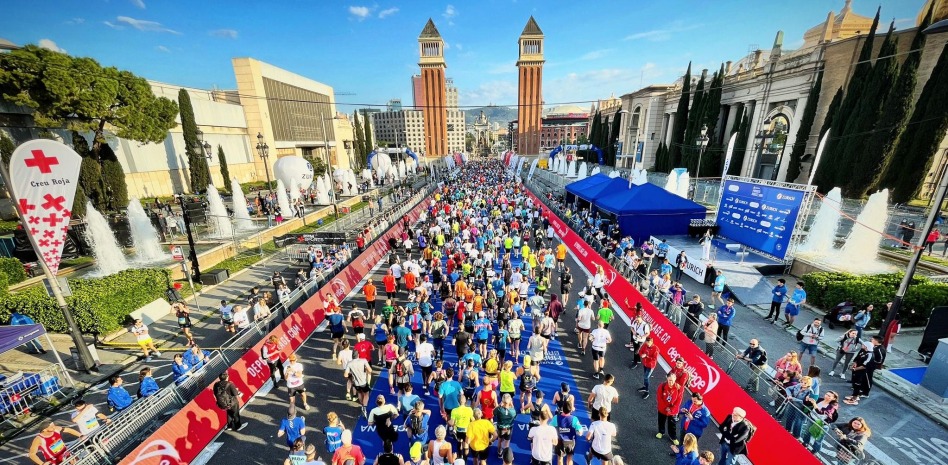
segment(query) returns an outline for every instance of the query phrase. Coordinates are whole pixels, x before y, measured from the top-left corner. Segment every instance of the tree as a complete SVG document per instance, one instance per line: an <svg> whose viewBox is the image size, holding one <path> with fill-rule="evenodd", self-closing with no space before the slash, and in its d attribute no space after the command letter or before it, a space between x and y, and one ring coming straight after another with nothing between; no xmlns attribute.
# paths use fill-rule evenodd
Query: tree
<svg viewBox="0 0 948 465"><path fill-rule="evenodd" d="M870 160L866 146L868 136L881 118L886 100L894 82L898 75L898 63L896 59L898 40L893 35L895 28L893 21L880 48L879 54L866 83L863 93L865 97L861 99L856 108L856 113L847 123L846 133L849 138L846 142L838 163L841 165L839 184L843 190L843 195L849 198L861 198L871 186L873 173L869 166L878 166L880 159Z"/></svg>
<svg viewBox="0 0 948 465"><path fill-rule="evenodd" d="M368 156L375 148L372 142L372 137L371 120L370 115L367 109L363 109L363 116L365 124L363 128L364 134L364 156Z"/></svg>
<svg viewBox="0 0 948 465"><path fill-rule="evenodd" d="M223 179L224 186L229 188L231 179L229 169L227 162L225 153L223 147L220 145L218 145L217 156L218 156L220 172Z"/></svg>
<svg viewBox="0 0 948 465"><path fill-rule="evenodd" d="M821 91L823 72L821 68L808 94L807 101L801 116L800 124L795 137L795 142L790 153L786 175L786 182L794 182L800 174L801 168L801 161L809 141L811 129L813 125Z"/></svg>
<svg viewBox="0 0 948 465"><path fill-rule="evenodd" d="M838 157L845 149L845 145L850 140L852 135L846 132L849 118L855 116L854 111L862 98L865 86L872 69L871 59L875 33L879 20L881 7L877 11L868 35L861 50L838 111L835 112L831 125L835 134L826 143L820 165L816 167L817 171L814 180L818 190L823 193L827 192L833 187L839 184L841 179L849 175L848 170L840 170Z"/></svg>
<svg viewBox="0 0 948 465"><path fill-rule="evenodd" d="M654 165L649 169L657 172L666 172L670 171L669 164L667 158L667 151L664 142L660 142L656 149L655 156L655 160Z"/></svg>
<svg viewBox="0 0 948 465"><path fill-rule="evenodd" d="M0 132L0 159L4 165L9 165L10 160L14 151L15 151L16 145L13 140L8 137L4 132Z"/></svg>
<svg viewBox="0 0 948 465"><path fill-rule="evenodd" d="M80 169L77 192L80 190L83 192L81 203L79 194L76 196L72 210L76 216L82 216L85 212L85 206L86 200L90 200L97 209L105 209L106 205L106 198L104 194L104 184L102 176L101 166L92 153L87 140L79 133L73 130L72 135L72 140L73 148L82 158Z"/></svg>
<svg viewBox="0 0 948 465"><path fill-rule="evenodd" d="M702 72L694 92L694 98L690 108L683 141L684 146L681 147L682 157L681 166L685 168L691 173L696 173L698 153L697 141L704 118L706 109L704 99L705 101L706 73Z"/></svg>
<svg viewBox="0 0 948 465"><path fill-rule="evenodd" d="M45 128L67 127L74 130L94 132L93 151L97 156L107 130L119 137L140 142L160 143L167 137L167 131L176 126L177 105L171 100L155 96L146 80L129 72L102 66L91 58L71 56L32 45L0 55L0 93L5 101L32 109L36 124Z"/></svg>
<svg viewBox="0 0 948 465"><path fill-rule="evenodd" d="M832 124L835 119L836 112L838 113L843 97L843 90L841 86L834 95L828 108L822 125L819 134L819 140L821 140L828 131L832 130ZM810 172L806 173L808 178L812 176L815 183L819 166L815 165L818 161L821 165L825 158L822 154L820 160L814 159L813 163L810 168ZM824 145L823 152L825 156L826 150Z"/></svg>
<svg viewBox="0 0 948 465"><path fill-rule="evenodd" d="M740 122L735 131L738 135L735 144L727 174L737 176L741 174L743 164L747 149L747 142L750 136L750 113L745 107L741 113Z"/></svg>
<svg viewBox="0 0 948 465"><path fill-rule="evenodd" d="M608 142L608 146L603 150L609 150L606 152L608 156L605 161L606 165L615 166L617 159L617 146L621 125L621 114L617 112L613 117L613 120L611 124L612 131Z"/></svg>
<svg viewBox="0 0 948 465"><path fill-rule="evenodd" d="M328 168L323 158L321 157L313 157L310 161L313 168L314 176L318 177L324 175L327 171Z"/></svg>
<svg viewBox="0 0 948 465"><path fill-rule="evenodd" d="M702 158L701 165L696 171L696 176L700 177L709 175L716 176L721 173L723 161L722 157L725 142L718 135L717 127L721 106L721 99L725 72L723 63L719 70L713 76L710 84L706 91L704 102L703 116L699 130L701 126L707 126L708 145Z"/></svg>
<svg viewBox="0 0 948 465"><path fill-rule="evenodd" d="M112 211L127 206L129 200L127 185L125 181L125 176L124 169L108 143L101 143L99 153L105 192L105 205L107 210Z"/></svg>
<svg viewBox="0 0 948 465"><path fill-rule="evenodd" d="M884 178L893 156L896 142L905 128L905 124L914 106L914 93L918 78L918 69L926 39L926 35L921 32L930 25L934 6L933 3L923 21L917 29L908 53L902 65L892 89L887 98L884 106L886 110L877 124L866 145L867 157L871 160L878 160L877 165L870 164L866 167L872 170L872 188L893 187L898 179L898 170L891 170L892 180Z"/></svg>
<svg viewBox="0 0 948 465"><path fill-rule="evenodd" d="M921 181L930 168L939 145L948 129L948 114L945 110L948 106L948 89L944 84L948 79L948 44L945 44L934 68L920 95L911 117L896 146L893 160L899 160L898 164L890 164L889 171L899 171L897 180L892 187L891 198L894 202L908 202L917 195L923 183Z"/></svg>
<svg viewBox="0 0 948 465"><path fill-rule="evenodd" d="M192 104L189 95L185 89L180 89L178 97L186 156L189 167L191 191L195 193L203 193L211 183L209 168L197 133L198 129L194 116Z"/></svg>
<svg viewBox="0 0 948 465"><path fill-rule="evenodd" d="M357 110L354 115L354 134L355 140L353 149L356 155L356 159L361 160L366 160L369 152L367 149L367 144L365 140L364 134L360 120L360 116Z"/></svg>
<svg viewBox="0 0 948 465"><path fill-rule="evenodd" d="M690 61L688 67L683 79L681 93L674 119L669 150L669 162L672 167L678 167L682 162L682 148L684 141L688 118L691 83L691 64Z"/></svg>

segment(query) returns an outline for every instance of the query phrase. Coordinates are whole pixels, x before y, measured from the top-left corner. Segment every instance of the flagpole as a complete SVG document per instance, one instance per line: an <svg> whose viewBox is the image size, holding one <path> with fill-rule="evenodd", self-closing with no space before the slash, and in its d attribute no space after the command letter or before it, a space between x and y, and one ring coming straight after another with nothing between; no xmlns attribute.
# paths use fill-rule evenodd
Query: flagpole
<svg viewBox="0 0 948 465"><path fill-rule="evenodd" d="M79 363L77 368L88 373L92 371L98 371L92 356L64 297L58 281L47 265L41 254L36 252L38 262L48 282L53 295L64 317L79 356ZM5 185L24 231L28 231L29 227L26 216L20 210L19 200L13 190L7 166L0 161L0 177ZM31 234L26 234L34 251L40 250ZM55 351L55 347L51 349Z"/></svg>

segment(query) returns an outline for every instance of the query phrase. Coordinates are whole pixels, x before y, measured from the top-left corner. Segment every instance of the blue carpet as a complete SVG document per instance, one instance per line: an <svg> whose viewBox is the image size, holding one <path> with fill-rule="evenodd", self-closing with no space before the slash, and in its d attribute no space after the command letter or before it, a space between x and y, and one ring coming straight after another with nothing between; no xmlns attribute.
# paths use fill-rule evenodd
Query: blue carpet
<svg viewBox="0 0 948 465"><path fill-rule="evenodd" d="M915 385L919 385L928 367L926 366L919 366L921 367L900 368L888 370L893 373Z"/></svg>

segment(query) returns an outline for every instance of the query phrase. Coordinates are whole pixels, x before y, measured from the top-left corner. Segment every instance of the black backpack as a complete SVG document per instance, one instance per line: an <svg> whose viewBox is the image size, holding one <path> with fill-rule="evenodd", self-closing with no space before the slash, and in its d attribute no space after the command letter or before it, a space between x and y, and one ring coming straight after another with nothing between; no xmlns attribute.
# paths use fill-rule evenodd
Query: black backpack
<svg viewBox="0 0 948 465"><path fill-rule="evenodd" d="M228 382L220 381L215 384L213 389L218 407L224 409L230 408L233 404L233 397L228 391Z"/></svg>
<svg viewBox="0 0 948 465"><path fill-rule="evenodd" d="M409 418L409 426L412 431L413 435L418 435L424 432L423 415L416 415L412 413Z"/></svg>

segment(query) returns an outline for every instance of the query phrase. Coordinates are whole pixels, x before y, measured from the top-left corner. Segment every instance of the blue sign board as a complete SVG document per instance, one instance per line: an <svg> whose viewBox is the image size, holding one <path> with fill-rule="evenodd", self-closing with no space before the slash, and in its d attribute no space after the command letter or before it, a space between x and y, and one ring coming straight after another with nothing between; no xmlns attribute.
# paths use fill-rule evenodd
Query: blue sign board
<svg viewBox="0 0 948 465"><path fill-rule="evenodd" d="M638 162L642 162L645 142L643 140L642 142L638 142L636 147L635 154L635 161Z"/></svg>
<svg viewBox="0 0 948 465"><path fill-rule="evenodd" d="M724 185L721 201L718 211L717 222L720 227L720 235L741 243L751 248L780 259L785 258L789 244L801 207L805 195L803 191L768 186L752 183L731 180L727 180Z"/></svg>

